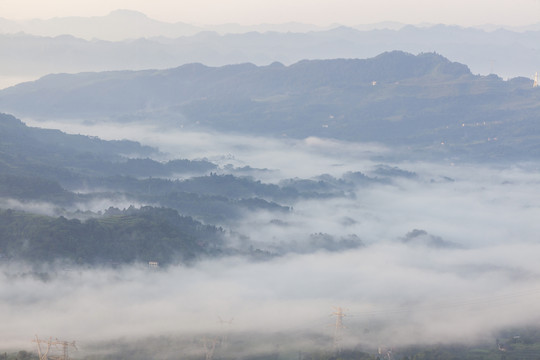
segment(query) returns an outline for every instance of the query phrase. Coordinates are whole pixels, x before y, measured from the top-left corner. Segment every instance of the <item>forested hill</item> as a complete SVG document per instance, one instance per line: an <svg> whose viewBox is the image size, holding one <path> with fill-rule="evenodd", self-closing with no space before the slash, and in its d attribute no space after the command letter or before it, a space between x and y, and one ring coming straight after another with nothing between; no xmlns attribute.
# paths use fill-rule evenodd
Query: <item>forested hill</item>
<svg viewBox="0 0 540 360"><path fill-rule="evenodd" d="M305 60L287 67L279 63L258 67L250 63L217 67L210 67L195 63L167 70L121 71L90 73L48 75L34 82L25 83L0 91L0 105L8 112L41 116L76 117L94 116L99 117L112 115L119 116L144 111L151 112L163 106L171 107L178 106L189 109L194 106L193 102L215 102L221 100L277 104L282 102L289 103L293 100L299 101L299 107L307 100L301 97L312 94L331 95L333 99L347 94L364 93L376 81L379 85L390 84L407 79L430 77L426 81L455 79L463 76L472 77L467 67L450 61L436 54L423 54L416 56L401 52L383 53L374 59Z"/></svg>
<svg viewBox="0 0 540 360"><path fill-rule="evenodd" d="M139 262L158 261L161 265L193 260L201 256L214 256L222 254L223 248L221 230L213 226L204 225L189 217L181 216L172 209L144 207L140 209L131 208L123 210L111 208L101 216L82 222L77 219L56 218L7 210L0 210L0 227L2 231L0 256L0 260L10 259L30 261L36 263L62 261L79 264L121 264Z"/></svg>
<svg viewBox="0 0 540 360"><path fill-rule="evenodd" d="M125 154L137 155L155 154L157 150L129 141L111 142L92 137L65 134L59 131L29 127L11 115L0 114L0 260L23 260L35 263L62 261L81 264L119 264L154 261L166 264L191 261L203 256L230 254L260 257L274 256L292 251L317 251L321 249L331 251L360 246L361 242L355 237L342 239L323 234L310 236L307 249L275 247L274 254L259 250L243 235L242 245L233 249L223 244L225 231L213 224L225 226L235 222L247 213L261 211L278 216L291 212L290 204L300 198L319 198L342 197L357 183L381 181L358 173L347 174L343 179L335 179L328 175L322 180L292 179L282 184L267 184L249 177L238 177L205 160L178 159L165 162L160 162L147 158L128 158ZM234 172L232 165L226 169Z"/></svg>
<svg viewBox="0 0 540 360"><path fill-rule="evenodd" d="M438 54L428 53L416 55L395 51L367 59L307 60L288 66L277 63L260 67L250 64L210 67L199 64L190 64L167 70L155 70L49 75L35 82L25 83L0 91L0 109L22 116L31 116L35 118L76 119L95 121L149 121L165 125L200 130L206 129L301 138L315 136L357 141L375 141L406 146L431 154L477 160L496 159L522 159L539 155L538 138L540 134L536 124L540 110L540 91L532 86L532 79L518 78L505 81L495 76L474 76L465 65L452 62Z"/></svg>
<svg viewBox="0 0 540 360"><path fill-rule="evenodd" d="M70 135L59 131L29 127L11 115L0 114L0 208L10 206L5 200L15 200L22 203L19 207L25 208L36 203L46 203L54 214L87 218L98 214L84 214L84 209L92 208L91 203L104 201L114 206L118 203L160 206L174 209L184 215L215 224L238 218L243 212L257 210L288 212L290 204L300 198L322 198L342 196L357 182L365 183L376 179L351 174L350 178L336 179L328 177L323 180L292 180L278 185L265 183L249 177L235 175L235 169L231 166L226 172L207 160L174 159L164 163L145 156L157 154L157 150L132 141L105 141L98 138L79 135Z"/></svg>
<svg viewBox="0 0 540 360"><path fill-rule="evenodd" d="M166 176L176 173L203 173L216 168L216 165L204 160L191 161L186 159L178 159L163 163L149 159L149 156L160 155L158 150L148 146L144 146L137 142L127 140L117 141L105 141L96 137L67 134L57 130L28 127L21 121L11 115L0 113L0 169L3 174L42 177L69 185L77 182L84 178L120 175L127 176Z"/></svg>

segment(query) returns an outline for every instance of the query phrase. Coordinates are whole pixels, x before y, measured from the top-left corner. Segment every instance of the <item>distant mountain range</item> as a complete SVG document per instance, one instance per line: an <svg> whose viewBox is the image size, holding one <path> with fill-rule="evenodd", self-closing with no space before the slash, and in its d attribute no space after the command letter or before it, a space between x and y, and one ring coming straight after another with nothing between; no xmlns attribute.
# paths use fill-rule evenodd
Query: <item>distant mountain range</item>
<svg viewBox="0 0 540 360"><path fill-rule="evenodd" d="M83 17L66 17L47 19L15 20L0 18L0 33L11 34L22 32L38 36L48 36L53 37L67 34L87 40L97 39L111 41L118 41L130 39L156 37L161 36L171 38L186 36L191 36L204 31L216 32L220 34L226 34L256 32L288 32L303 33L311 31L319 31L341 26L338 24L326 27L293 22L277 24L241 25L232 23L217 25L194 25L182 22L170 23L154 20L139 12L125 9L114 11L105 16ZM358 29L362 30L385 29L398 29L406 25L392 21L372 24L358 25Z"/></svg>
<svg viewBox="0 0 540 360"><path fill-rule="evenodd" d="M181 22L172 23L159 21L151 18L140 12L126 9L118 9L104 16L82 17L59 17L47 19L12 20L0 17L0 32L5 34L22 32L38 36L48 36L53 37L67 34L87 40L97 39L111 41L118 41L130 39L156 37L160 36L174 38L185 36L191 36L204 31L216 32L220 34L236 34L251 32L259 32L304 33L314 31L322 31L343 26L342 24L336 24L324 26L294 22L271 24L267 23L252 25L243 25L231 23L212 25L197 25ZM403 23L388 21L368 24L357 24L349 27L360 31L383 30L398 30L408 25ZM540 23L516 27L502 25L490 24L479 25L472 28L488 31L493 31L503 29L516 32L540 31ZM431 27L437 24L425 23L413 25L422 28Z"/></svg>
<svg viewBox="0 0 540 360"><path fill-rule="evenodd" d="M249 62L258 65L267 65L276 61L289 65L305 59L366 58L388 51L399 50L416 54L424 52L436 52L454 61L467 64L475 75L494 73L504 78L520 76L532 77L540 68L540 30L521 32L500 29L493 31L442 25L410 26L394 23L386 23L352 27L335 26L331 28L320 28L302 24L263 25L252 27L229 25L213 27L201 27L180 23L171 24L158 22L138 13L126 11L116 11L105 17L83 18L62 18L47 20L33 20L26 23L16 23L0 18L0 46L3 55L0 59L0 88L12 85L25 79L34 79L50 73L74 73L88 71L165 69L191 63L202 63L209 66L219 66Z"/></svg>
<svg viewBox="0 0 540 360"><path fill-rule="evenodd" d="M47 19L15 20L0 18L0 33L17 33L22 32L38 36L49 36L53 37L67 34L87 40L97 39L111 41L120 41L130 39L155 37L160 36L171 38L186 36L191 36L204 31L210 31L222 34L272 31L279 32L298 32L319 31L327 28L314 25L298 23L270 24L264 24L247 26L232 23L217 25L194 25L182 22L170 23L154 20L139 12L128 10L116 10L105 16L85 17L67 17ZM404 25L389 22L363 26L369 29L390 26L396 29Z"/></svg>
<svg viewBox="0 0 540 360"><path fill-rule="evenodd" d="M215 67L193 64L167 70L130 71L51 75L34 82L26 83L0 91L0 109L22 117L131 122L150 119L165 126L183 127L187 129L224 131L300 138L315 136L355 141L377 141L392 145L410 146L417 149L430 149L429 153L473 159L534 157L540 154L538 123L540 107L540 92L528 78L517 78L506 81L494 75L484 76L473 75L466 65L453 62L437 54L428 53L415 56L404 52L388 52L371 59L302 61L289 66L278 63L260 67L250 64Z"/></svg>

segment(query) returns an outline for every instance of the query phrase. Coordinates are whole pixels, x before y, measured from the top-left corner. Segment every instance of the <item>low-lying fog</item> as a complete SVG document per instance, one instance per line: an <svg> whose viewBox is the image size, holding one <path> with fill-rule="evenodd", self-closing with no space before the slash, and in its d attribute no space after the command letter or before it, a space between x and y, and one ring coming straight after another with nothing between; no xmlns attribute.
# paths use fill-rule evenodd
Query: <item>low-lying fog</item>
<svg viewBox="0 0 540 360"><path fill-rule="evenodd" d="M29 348L34 334L77 341L81 348L92 342L175 334L214 334L224 329L218 318L235 320L227 325L231 332L318 332L333 337L335 318L332 314L339 305L344 311L343 342L374 347L381 345L396 346L410 343L469 341L490 338L496 330L537 323L540 318L540 240L540 172L537 164L523 164L499 168L456 164L401 163L388 165L416 173L413 178L393 177L389 181L358 186L352 196L321 200L297 201L290 214L248 213L232 230L248 236L262 249L289 245L300 246L309 234L328 234L336 238L357 236L365 246L341 252L296 253L261 262L232 258L204 261L190 267L174 267L153 272L144 266L109 269L57 269L46 281L35 276L25 275L25 266L12 263L4 266L0 275L0 307L4 325L0 331L3 345L9 348ZM107 139L123 137L158 147L171 158L208 158L221 164L272 170L260 172L260 179L266 182L289 178L310 178L324 173L339 177L349 171L360 171L371 176L380 163L376 157L391 150L375 144L354 144L320 139L284 140L176 132L163 134L135 127L102 129L80 126L39 123L45 127L56 127L68 132L96 135Z"/></svg>

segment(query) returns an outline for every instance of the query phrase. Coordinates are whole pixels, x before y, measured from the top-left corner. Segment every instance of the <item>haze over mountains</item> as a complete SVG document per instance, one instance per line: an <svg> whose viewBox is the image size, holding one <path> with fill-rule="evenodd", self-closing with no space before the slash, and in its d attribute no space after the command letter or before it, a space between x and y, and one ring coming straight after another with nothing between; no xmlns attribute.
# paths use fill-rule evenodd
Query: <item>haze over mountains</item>
<svg viewBox="0 0 540 360"><path fill-rule="evenodd" d="M278 63L260 67L250 64L209 67L199 64L190 64L167 70L129 71L51 75L34 82L22 84L0 91L0 106L10 113L39 120L52 120L121 123L147 123L165 128L181 128L191 131L210 131L296 138L302 139L312 136L351 141L380 142L389 145L407 146L415 151L423 151L425 156L457 158L464 161L496 159L500 160L532 159L539 155L537 122L540 94L529 79L519 78L505 81L494 75L486 76L473 75L466 66L432 53L413 55L401 52L390 52L365 60L307 60L288 66Z"/></svg>
<svg viewBox="0 0 540 360"><path fill-rule="evenodd" d="M204 27L180 23L173 24L154 21L140 13L129 11L118 11L102 17L88 18L60 18L48 20L34 20L23 23L0 19L0 44L4 55L0 61L0 87L52 73L89 71L160 69L175 67L183 64L197 62L212 66L250 62L259 65L267 65L276 61L289 65L304 59L360 58L372 57L386 51L401 50L415 54L423 52L436 52L454 61L467 64L475 75L494 73L504 78L520 76L532 77L540 65L540 31L533 26L525 32L498 28L492 31L443 25L409 26L393 23L385 23L353 28L336 25L329 28L319 28L300 24L266 25L247 27L231 25Z"/></svg>
<svg viewBox="0 0 540 360"><path fill-rule="evenodd" d="M52 37L68 34L87 40L97 39L109 41L117 41L140 38L162 37L173 38L191 36L204 31L214 31L221 34L234 33L244 33L252 31L263 32L271 31L284 32L305 32L325 29L322 27L300 23L248 25L229 24L217 25L196 25L180 22L170 23L154 20L139 12L130 10L116 10L105 16L91 17L68 17L62 18L22 20L11 20L0 17L0 33L17 33L22 32L33 35ZM400 26L398 23L393 26Z"/></svg>
<svg viewBox="0 0 540 360"><path fill-rule="evenodd" d="M336 27L321 29L298 25L255 27L251 33L230 25L205 31L191 25L158 23L138 13L122 11L104 17L55 19L24 23L0 22L0 77L47 76L0 90L0 314L6 325L0 329L0 351L9 360L34 360L32 336L76 340L79 351L74 357L87 360L137 359L303 360L413 359L520 360L540 355L540 269L539 265L540 201L540 91L531 78L538 57L538 33L439 26L416 27L385 24L380 29ZM61 34L70 29L86 39ZM21 26L37 34L14 33Z"/></svg>
<svg viewBox="0 0 540 360"><path fill-rule="evenodd" d="M11 116L0 115L0 218L2 309L10 327L2 332L4 350L32 349L27 330L77 340L79 359L112 359L134 352L133 359L157 358L174 359L179 351L191 360L204 357L205 345L196 339L223 334L219 316L235 317L226 339L214 351L225 359L234 359L239 352L250 358L275 359L275 346L267 347L269 341L280 343L280 358L297 359L298 351L332 356L332 328L328 326L331 306L342 303L348 310L341 344L365 355L365 359L376 360L378 343L391 343L397 353L410 355L430 350L455 355L458 342L464 359L476 359L479 347L487 359L501 357L494 338L511 338L516 327L532 341L509 352L512 360L534 351L537 334L527 327L538 323L538 212L540 180L536 163L452 165L446 160L433 163L410 161L382 163L381 157L393 149L320 138L301 140L190 132L179 128L162 131L142 126L143 138L152 134L171 162L162 160L165 154L130 141L108 142L92 137L62 134L58 131L30 128ZM222 155L215 164L207 160L178 161L210 150ZM141 122L119 125L114 135L130 137ZM162 267L154 270L144 265L157 259ZM94 123L94 129L107 124Z"/></svg>
<svg viewBox="0 0 540 360"><path fill-rule="evenodd" d="M243 25L231 23L216 25L189 24L184 22L169 23L155 20L138 11L122 9L113 11L104 16L84 17L60 17L45 19L12 20L0 17L0 33L17 33L21 32L33 35L51 37L68 34L87 40L97 39L111 41L116 41L139 38L164 37L173 38L187 36L191 36L204 31L216 32L223 35L234 33L261 32L302 33L327 30L344 25L338 23L324 26L293 22L273 24L269 23L250 25ZM379 29L398 30L408 25L400 22L385 21L376 23L351 25L350 28L365 31ZM473 28L491 31L502 29L517 32L540 31L540 23L521 27L490 24L479 24ZM420 24L408 24L423 28L437 25L432 23L422 23Z"/></svg>

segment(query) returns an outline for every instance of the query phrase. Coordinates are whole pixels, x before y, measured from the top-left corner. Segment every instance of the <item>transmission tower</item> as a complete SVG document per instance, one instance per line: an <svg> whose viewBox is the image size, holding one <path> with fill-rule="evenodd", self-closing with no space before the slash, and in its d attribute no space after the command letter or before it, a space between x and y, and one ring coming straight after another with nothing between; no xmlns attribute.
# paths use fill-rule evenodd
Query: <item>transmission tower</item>
<svg viewBox="0 0 540 360"><path fill-rule="evenodd" d="M221 333L222 331L221 344L222 346L228 340L228 336L233 323L234 317L229 320L224 320L219 316L218 315L219 322L221 325Z"/></svg>
<svg viewBox="0 0 540 360"><path fill-rule="evenodd" d="M205 351L205 360L213 360L214 353L215 351L216 345L218 342L218 340L214 338L203 338L203 343Z"/></svg>
<svg viewBox="0 0 540 360"><path fill-rule="evenodd" d="M336 316L335 328L334 331L334 336L333 347L335 352L341 352L342 330L343 332L344 327L343 322L343 318L345 317L345 313L341 307L335 307L335 312L331 315Z"/></svg>
<svg viewBox="0 0 540 360"><path fill-rule="evenodd" d="M390 360L393 360L393 352L392 348L388 348L384 346L380 346L378 349L379 358Z"/></svg>
<svg viewBox="0 0 540 360"><path fill-rule="evenodd" d="M37 344L38 354L40 360L47 360L47 356L51 346L51 343L52 339L47 340L49 341L41 340L39 339L37 335L36 335L34 340L31 341L34 342ZM44 342L47 346L46 350L43 352L41 348L41 344L43 344Z"/></svg>
<svg viewBox="0 0 540 360"><path fill-rule="evenodd" d="M73 342L63 341L57 339L53 340L50 338L47 340L42 340L36 335L34 340L31 341L37 344L38 351L38 355L40 360L69 360L69 347L72 346L76 351L77 349L74 340ZM50 355L49 354L52 346L57 350L56 354ZM44 352L41 347L42 344L46 345L46 349Z"/></svg>

